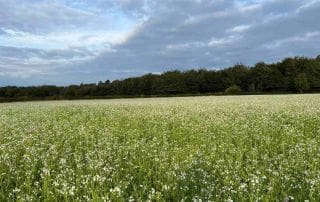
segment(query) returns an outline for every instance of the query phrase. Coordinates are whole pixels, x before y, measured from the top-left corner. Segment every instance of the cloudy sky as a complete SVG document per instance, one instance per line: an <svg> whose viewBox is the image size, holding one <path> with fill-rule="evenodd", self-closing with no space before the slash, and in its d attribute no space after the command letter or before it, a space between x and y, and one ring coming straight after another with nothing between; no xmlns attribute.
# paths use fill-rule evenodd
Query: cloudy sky
<svg viewBox="0 0 320 202"><path fill-rule="evenodd" d="M0 85L35 85L48 84L67 85L72 83L91 82L110 79L119 79L149 73L157 73L174 69L186 70L192 68L204 68L217 69L240 63L251 65L259 61L274 62L290 56L304 56L313 57L320 54L320 0L0 0Z"/></svg>

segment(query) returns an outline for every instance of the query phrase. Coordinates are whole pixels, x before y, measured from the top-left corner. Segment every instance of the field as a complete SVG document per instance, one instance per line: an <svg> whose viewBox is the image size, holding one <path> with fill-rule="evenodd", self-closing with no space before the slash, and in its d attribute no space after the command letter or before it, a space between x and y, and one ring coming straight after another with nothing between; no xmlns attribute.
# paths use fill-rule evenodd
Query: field
<svg viewBox="0 0 320 202"><path fill-rule="evenodd" d="M273 95L271 96L238 96L136 99L77 101L58 101L0 104L0 201L125 201L209 201L320 201L320 95Z"/></svg>

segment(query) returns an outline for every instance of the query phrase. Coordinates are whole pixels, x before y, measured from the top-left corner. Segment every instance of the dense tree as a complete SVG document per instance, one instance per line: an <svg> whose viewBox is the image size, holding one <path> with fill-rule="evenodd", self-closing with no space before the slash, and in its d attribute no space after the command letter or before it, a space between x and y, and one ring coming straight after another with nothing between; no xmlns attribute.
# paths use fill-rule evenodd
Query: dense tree
<svg viewBox="0 0 320 202"><path fill-rule="evenodd" d="M279 64L279 68L280 72L284 75L285 79L285 85L286 89L290 90L294 90L295 88L295 84L294 80L298 74L299 73L298 58L288 58L283 61L283 62Z"/></svg>
<svg viewBox="0 0 320 202"><path fill-rule="evenodd" d="M303 71L305 73L306 73L308 80L312 89L319 89L320 91L320 55L319 57L318 55L319 59L314 60L310 60L306 61L305 67Z"/></svg>
<svg viewBox="0 0 320 202"><path fill-rule="evenodd" d="M308 76L304 73L300 73L300 75L299 73L295 79L295 86L298 91L299 89L299 91L301 94L304 90L308 90L310 87L307 77Z"/></svg>
<svg viewBox="0 0 320 202"><path fill-rule="evenodd" d="M261 91L259 92L268 91L273 91L286 88L285 87L284 78L282 74L277 68L275 65L268 65L262 62L261 62L255 65L250 71L250 75L248 80L250 81L251 87L250 91Z"/></svg>
<svg viewBox="0 0 320 202"><path fill-rule="evenodd" d="M173 71L168 71L161 75L161 77L163 81L161 87L162 85L162 93L165 94L176 94L185 93L187 88L186 83L181 72L177 70Z"/></svg>
<svg viewBox="0 0 320 202"><path fill-rule="evenodd" d="M320 55L315 58L307 58L303 57L287 58L280 62L272 64L268 64L260 62L252 67L248 67L241 64L238 64L228 68L220 70L195 69L182 72L178 70L168 71L161 74L149 74L139 77L128 78L123 80L115 80L111 82L109 80L88 84L72 85L64 87L50 86L38 86L24 87L8 86L0 88L0 100L33 99L67 99L82 98L101 97L138 96L144 95L148 96L157 95L194 94L203 93L228 93L251 92L304 92L308 90L315 92L320 92Z"/></svg>
<svg viewBox="0 0 320 202"><path fill-rule="evenodd" d="M229 87L225 90L226 95L227 94L237 94L241 92L242 91L240 87L241 86L235 85L233 85Z"/></svg>
<svg viewBox="0 0 320 202"><path fill-rule="evenodd" d="M234 66L234 67L226 69L224 71L227 78L224 80L228 81L224 84L228 86L232 85L236 85L244 89L247 89L250 84L248 82L248 77L249 69L245 66L241 64L238 64Z"/></svg>

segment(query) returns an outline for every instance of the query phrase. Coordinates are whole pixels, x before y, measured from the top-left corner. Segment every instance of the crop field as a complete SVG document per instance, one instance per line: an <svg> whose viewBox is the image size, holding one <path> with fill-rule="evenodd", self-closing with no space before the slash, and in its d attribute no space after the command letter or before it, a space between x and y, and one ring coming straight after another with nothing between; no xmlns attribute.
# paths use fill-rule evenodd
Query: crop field
<svg viewBox="0 0 320 202"><path fill-rule="evenodd" d="M262 95L260 96L234 96L136 99L29 102L0 104L0 201L189 201L320 201L320 95Z"/></svg>

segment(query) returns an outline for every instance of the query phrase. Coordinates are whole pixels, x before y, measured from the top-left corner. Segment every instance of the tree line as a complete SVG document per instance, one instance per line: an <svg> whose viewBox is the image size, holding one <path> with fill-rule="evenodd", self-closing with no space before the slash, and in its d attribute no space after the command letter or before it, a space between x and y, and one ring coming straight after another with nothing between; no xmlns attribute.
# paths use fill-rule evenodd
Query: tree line
<svg viewBox="0 0 320 202"><path fill-rule="evenodd" d="M184 71L175 70L165 72L161 74L148 74L138 77L134 77L121 80L115 80L111 82L108 80L98 83L63 86L48 85L24 87L8 86L0 88L0 98L4 100L6 99L10 100L24 99L28 100L37 99L72 99L83 98L141 96L164 96L190 94L205 94L210 93L215 94L224 93L228 94L255 93L275 93L298 92L320 92L320 55L315 58L300 57L288 58L276 63L268 64L260 62L251 67L241 64L237 64L232 67L219 70L195 69Z"/></svg>

